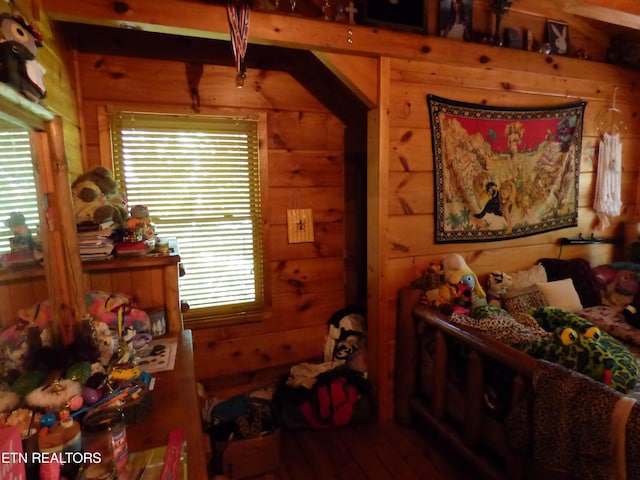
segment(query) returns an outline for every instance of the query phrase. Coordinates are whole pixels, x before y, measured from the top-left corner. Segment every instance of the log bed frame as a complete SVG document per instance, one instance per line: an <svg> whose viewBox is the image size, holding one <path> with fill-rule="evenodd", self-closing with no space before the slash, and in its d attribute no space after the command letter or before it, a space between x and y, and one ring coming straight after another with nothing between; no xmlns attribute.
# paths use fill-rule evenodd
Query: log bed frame
<svg viewBox="0 0 640 480"><path fill-rule="evenodd" d="M535 359L477 331L449 323L446 316L419 303L420 290L406 288L399 291L396 346L395 385L395 417L400 424L409 425L415 420L421 420L432 430L441 436L485 478L505 480L514 480L542 474L528 459L510 449L506 442L504 425L484 413L487 362L496 362L515 372L510 394L512 405L521 400L531 386L531 379L536 366ZM469 351L466 368L468 373L462 389L451 388L448 378L449 346L452 341L462 342ZM434 349L429 377L422 375L420 371L418 350L421 346L420 338L429 332L433 335ZM484 448L487 443L499 444L498 451L488 454ZM452 419L452 411L459 416Z"/></svg>

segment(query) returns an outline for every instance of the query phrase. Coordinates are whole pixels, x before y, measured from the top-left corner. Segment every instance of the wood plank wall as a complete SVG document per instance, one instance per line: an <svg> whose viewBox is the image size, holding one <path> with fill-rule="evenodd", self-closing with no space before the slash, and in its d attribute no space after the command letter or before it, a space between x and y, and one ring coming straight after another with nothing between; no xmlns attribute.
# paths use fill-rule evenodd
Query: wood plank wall
<svg viewBox="0 0 640 480"><path fill-rule="evenodd" d="M610 245L583 247L560 247L558 238L592 234L594 230L593 202L598 135L595 119L600 112L612 105L614 89L616 89L616 107L621 109L627 129L623 136L622 199L624 204L622 215L613 219L611 227L595 232L597 236L623 238L625 222L635 222L635 208L638 179L638 164L636 152L640 146L638 73L603 64L555 57L551 68L545 55L490 49L492 57L500 59L500 63L469 66L473 58L480 58L480 52L472 47L458 64L392 60L390 67L389 132L389 184L386 198L388 202L387 237L384 256L386 312L381 314L381 354L379 391L392 392L393 352L395 348L395 320L398 289L407 285L433 262L439 262L445 254L456 253L463 255L472 269L483 279L492 270L513 271L530 266L541 257L586 258L595 265L619 258L621 252ZM554 105L583 99L587 101L583 135L579 198L579 226L515 240L472 244L434 244L434 184L430 126L426 98L428 93L462 101L507 106L533 106ZM459 55L453 43L449 52L439 51L438 57ZM386 413L391 400L381 395L381 402Z"/></svg>
<svg viewBox="0 0 640 480"><path fill-rule="evenodd" d="M382 51L389 56L377 74L385 83L377 89L390 95L376 114L384 125L378 145L389 145L384 164L389 176L385 191L370 192L371 197L389 203L375 209L386 214L372 228L377 232L376 271L368 271L370 290L375 292L375 339L374 380L378 389L382 418L391 415L396 296L398 289L414 279L430 263L451 252L462 253L480 276L492 269L514 270L529 264L541 256L559 256L558 237L591 232L593 217L594 154L598 137L592 124L598 110L611 102L614 87L618 87L618 105L627 115L628 132L625 137L624 190L625 213L602 235L621 236L622 222L636 219L637 163L632 155L637 145L638 74L607 65L452 42L431 38L417 40L403 35L364 48L368 57ZM583 98L588 101L580 187L580 227L507 242L458 246L433 244L433 208L432 163L425 95L431 93L472 102L486 101L500 105L539 105ZM327 241L322 248L296 248L295 254L284 243L284 224L274 225L270 241L274 245L271 268L274 287L274 318L254 325L226 327L196 334L196 354L199 365L206 359L211 365L199 366L199 377L250 369L300 358L317 349L324 332L324 322L332 308L318 314L328 297L343 295L341 256L335 253L343 246L333 230L345 227L325 216L324 225L334 242ZM98 156L95 110L112 96L120 101L185 108L190 105L181 66L136 60L108 59L105 67L97 57L83 56L80 60L83 117L88 138L87 164L96 164ZM272 72L259 72L261 94L253 89L229 93L234 73L211 66L220 81L207 84L204 104L211 106L225 99L231 107L263 108L269 111L269 137L270 157L280 155L280 166L269 177L281 175L286 185L270 186L275 200L277 188L293 188L300 174L284 160L294 156L299 163L306 157L297 148L313 149L314 145L297 146L298 138L285 134L290 122L324 115L330 126L338 123L328 113L308 106L309 96L300 94L291 81ZM519 0L502 24L533 31L538 39L543 38L546 18L569 21L572 46L584 48L596 60L603 60L608 39L596 24L558 12L554 0ZM315 29L305 22L305 29L296 29L296 18L277 18L282 28L274 29L270 18L252 16L252 36L271 38L294 30L299 45L315 45L333 31L327 23ZM593 263L613 259L617 252L608 247L563 249L562 257L584 256ZM491 19L486 12L486 1L478 0L474 9L474 26L491 30ZM184 19L170 19L178 26L211 30L211 23L185 13ZM325 130L316 138L323 146L316 149L334 152L338 125L330 135ZM437 13L431 10L438 2L430 2L430 31L433 35ZM340 265L334 269L317 266L321 260ZM366 29L355 28L363 38L376 38ZM293 97L286 96L281 85L294 87ZM276 141L276 135L293 143L289 146ZM282 194L280 212L290 196ZM226 22L221 22L219 33L226 33ZM157 23L168 22L168 18L158 15ZM337 188L332 185L320 185L319 190ZM281 216L270 210L270 220ZM308 281L301 289L298 280ZM362 42L354 42L355 48L361 48Z"/></svg>
<svg viewBox="0 0 640 480"><path fill-rule="evenodd" d="M199 379L273 367L321 356L326 332L326 322L333 312L345 306L344 228L344 125L286 73L250 70L244 89L236 89L234 68L205 65L200 85L201 113L237 112L267 112L268 176L268 204L266 208L270 248L266 276L271 285L271 310L257 323L194 330L196 374ZM112 109L126 108L190 114L191 100L183 63L80 53L78 60L78 69L82 93L82 109L86 132L89 168L100 163L98 112L106 107ZM315 243L287 244L286 210L293 207L296 192L300 195L305 207L314 210Z"/></svg>

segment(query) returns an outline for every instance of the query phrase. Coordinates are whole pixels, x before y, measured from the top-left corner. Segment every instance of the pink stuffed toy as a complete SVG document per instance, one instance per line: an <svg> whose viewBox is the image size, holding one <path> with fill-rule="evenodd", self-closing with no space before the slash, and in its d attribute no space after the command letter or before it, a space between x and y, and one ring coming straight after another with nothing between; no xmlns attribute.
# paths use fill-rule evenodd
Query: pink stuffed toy
<svg viewBox="0 0 640 480"><path fill-rule="evenodd" d="M464 315L469 315L472 307L472 290L470 286L464 283L457 283L456 286L456 291L454 296L452 299L453 312Z"/></svg>

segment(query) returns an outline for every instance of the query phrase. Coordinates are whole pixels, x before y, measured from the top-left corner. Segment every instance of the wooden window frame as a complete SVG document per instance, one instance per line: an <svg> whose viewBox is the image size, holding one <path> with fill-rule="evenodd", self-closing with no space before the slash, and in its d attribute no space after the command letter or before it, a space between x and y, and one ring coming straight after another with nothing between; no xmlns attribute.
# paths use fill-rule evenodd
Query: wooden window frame
<svg viewBox="0 0 640 480"><path fill-rule="evenodd" d="M262 311L253 311L210 317L189 318L189 314L185 314L185 328L201 328L264 321L272 318L272 294L270 260L270 235L268 219L268 201L267 116L266 112L258 112L229 108L213 108L204 110L198 115L236 117L257 121L259 174L262 228L263 293L264 299ZM99 136L99 162L85 166L91 168L100 165L104 166L114 171L114 164L111 143L110 120L111 114L121 111L133 111L144 113L183 115L194 115L193 111L189 107L168 109L164 106L129 104L107 104L97 107L97 113Z"/></svg>

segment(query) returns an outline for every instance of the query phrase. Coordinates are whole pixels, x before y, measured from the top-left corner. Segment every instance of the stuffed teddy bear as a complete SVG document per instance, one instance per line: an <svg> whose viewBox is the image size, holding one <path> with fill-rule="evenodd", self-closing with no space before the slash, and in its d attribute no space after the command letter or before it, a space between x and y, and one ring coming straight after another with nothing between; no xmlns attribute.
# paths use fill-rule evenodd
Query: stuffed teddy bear
<svg viewBox="0 0 640 480"><path fill-rule="evenodd" d="M39 50L42 46L42 37L33 24L27 24L23 17L18 16L14 17L4 12L0 17L0 81L8 84L19 91L32 101L38 101L44 98L46 94L44 83L45 70L36 59Z"/></svg>
<svg viewBox="0 0 640 480"><path fill-rule="evenodd" d="M126 222L128 215L125 203L118 193L118 186L110 171L106 167L99 166L80 175L72 184L73 199L76 223L89 222L101 223L110 219L119 227L123 227Z"/></svg>

